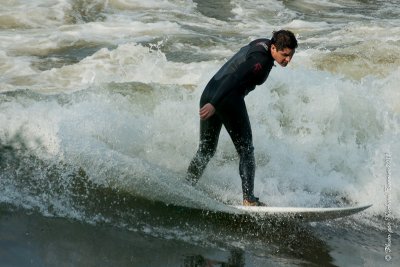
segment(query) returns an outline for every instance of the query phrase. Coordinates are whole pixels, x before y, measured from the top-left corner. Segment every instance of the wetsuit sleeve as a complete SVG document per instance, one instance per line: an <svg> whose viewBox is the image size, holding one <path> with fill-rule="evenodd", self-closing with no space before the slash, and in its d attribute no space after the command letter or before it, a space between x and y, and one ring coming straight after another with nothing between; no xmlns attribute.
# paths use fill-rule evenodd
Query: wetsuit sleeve
<svg viewBox="0 0 400 267"><path fill-rule="evenodd" d="M259 57L256 56L256 52L247 59L247 60L240 64L237 70L233 73L222 78L223 80L216 90L215 96L211 99L210 103L216 108L223 98L228 95L231 91L236 90L240 88L247 87L254 87L260 84L265 80L264 75L259 75L264 72L263 69L265 65L265 62L260 61Z"/></svg>

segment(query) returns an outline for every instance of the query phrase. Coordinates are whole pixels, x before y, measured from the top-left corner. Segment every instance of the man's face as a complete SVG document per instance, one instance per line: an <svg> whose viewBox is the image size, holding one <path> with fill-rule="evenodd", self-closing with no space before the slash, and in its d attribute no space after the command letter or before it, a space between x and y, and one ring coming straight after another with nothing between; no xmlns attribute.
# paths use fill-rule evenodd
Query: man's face
<svg viewBox="0 0 400 267"><path fill-rule="evenodd" d="M291 60L295 52L295 49L285 48L283 50L279 50L279 52L274 44L272 44L271 47L271 54L274 59L277 63L283 67L286 67Z"/></svg>

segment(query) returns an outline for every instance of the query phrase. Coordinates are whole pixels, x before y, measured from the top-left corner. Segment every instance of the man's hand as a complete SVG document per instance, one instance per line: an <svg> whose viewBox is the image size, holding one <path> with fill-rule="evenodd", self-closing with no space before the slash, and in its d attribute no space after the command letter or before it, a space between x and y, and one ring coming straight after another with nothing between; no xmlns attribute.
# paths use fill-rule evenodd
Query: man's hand
<svg viewBox="0 0 400 267"><path fill-rule="evenodd" d="M214 115L215 111L215 109L213 105L209 103L207 103L201 108L199 112L200 118L201 120L205 120L209 118Z"/></svg>

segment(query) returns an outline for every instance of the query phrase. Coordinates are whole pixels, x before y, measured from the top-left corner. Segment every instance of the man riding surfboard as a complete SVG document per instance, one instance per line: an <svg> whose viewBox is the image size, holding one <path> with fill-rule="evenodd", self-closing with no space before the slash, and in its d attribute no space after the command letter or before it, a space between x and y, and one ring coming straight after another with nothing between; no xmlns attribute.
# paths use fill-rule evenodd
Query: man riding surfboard
<svg viewBox="0 0 400 267"><path fill-rule="evenodd" d="M245 103L244 97L258 85L264 84L275 62L285 68L291 60L297 47L297 40L292 32L285 30L273 32L272 39L258 39L241 48L230 60L225 63L209 82L202 93L200 101L200 140L197 152L189 165L186 179L194 185L196 184L216 150L220 131L223 124L229 134L240 157L239 172L242 181L243 205L248 206L257 206L264 205L254 194L255 161L251 127Z"/></svg>

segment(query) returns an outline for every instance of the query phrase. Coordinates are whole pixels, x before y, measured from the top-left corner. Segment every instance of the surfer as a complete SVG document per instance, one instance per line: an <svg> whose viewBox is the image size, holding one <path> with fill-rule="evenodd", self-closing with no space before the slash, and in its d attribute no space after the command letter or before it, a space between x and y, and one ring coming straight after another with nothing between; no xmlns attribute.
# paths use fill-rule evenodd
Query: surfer
<svg viewBox="0 0 400 267"><path fill-rule="evenodd" d="M245 103L244 97L258 85L264 84L275 62L284 67L291 61L297 47L297 41L292 31L280 30L274 31L271 39L258 39L241 48L231 59L226 62L207 84L201 96L200 103L200 140L197 152L189 165L186 178L193 186L197 183L208 163L215 153L221 128L223 124L231 138L240 158L239 167L239 173L242 181L243 205L248 206L259 206L264 205L254 194L255 161L251 127Z"/></svg>

